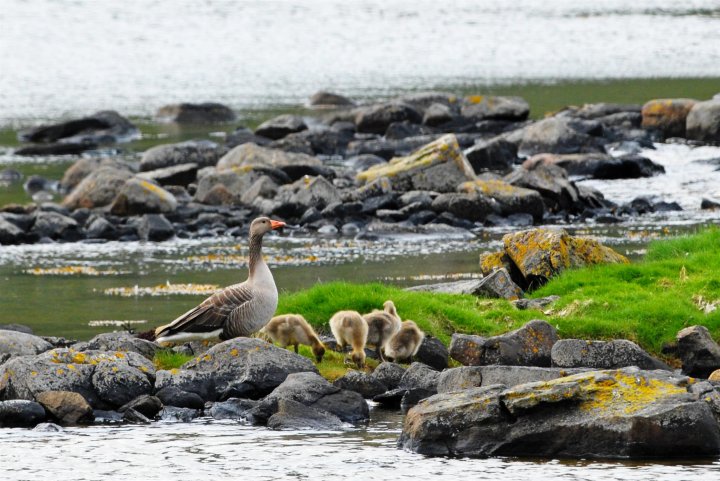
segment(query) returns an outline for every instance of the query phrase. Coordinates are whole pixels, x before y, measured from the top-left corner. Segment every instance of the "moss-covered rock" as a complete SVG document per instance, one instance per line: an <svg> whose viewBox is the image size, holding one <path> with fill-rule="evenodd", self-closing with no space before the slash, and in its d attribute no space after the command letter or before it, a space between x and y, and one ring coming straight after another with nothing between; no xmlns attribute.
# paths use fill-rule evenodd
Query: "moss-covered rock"
<svg viewBox="0 0 720 481"><path fill-rule="evenodd" d="M621 370L587 372L552 380L519 385L511 388L495 385L439 394L423 401L408 412L399 445L407 449L427 455L480 456L626 457L672 457L717 455L720 451L720 425L714 416L711 396L706 393L693 393L693 379L661 371L643 371L631 368Z"/></svg>
<svg viewBox="0 0 720 481"><path fill-rule="evenodd" d="M383 176L391 179L393 187L397 191L421 190L443 192L455 192L458 185L463 182L475 179L475 174L459 146L457 139L454 134L448 134L418 149L407 156L393 158L389 163L374 166L358 174L357 179L363 182L370 182Z"/></svg>

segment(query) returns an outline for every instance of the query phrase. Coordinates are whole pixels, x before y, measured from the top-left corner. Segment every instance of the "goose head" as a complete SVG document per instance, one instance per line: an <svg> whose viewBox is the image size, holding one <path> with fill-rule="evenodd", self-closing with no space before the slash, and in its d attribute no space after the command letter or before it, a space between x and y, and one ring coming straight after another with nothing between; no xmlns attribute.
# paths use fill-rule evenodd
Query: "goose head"
<svg viewBox="0 0 720 481"><path fill-rule="evenodd" d="M273 220L267 217L259 217L254 220L251 224L250 229L250 237L261 236L270 231L285 226L284 222Z"/></svg>
<svg viewBox="0 0 720 481"><path fill-rule="evenodd" d="M325 349L324 345L321 343L317 345L312 347L312 350L314 355L317 362L317 363L321 363L323 359L325 353Z"/></svg>

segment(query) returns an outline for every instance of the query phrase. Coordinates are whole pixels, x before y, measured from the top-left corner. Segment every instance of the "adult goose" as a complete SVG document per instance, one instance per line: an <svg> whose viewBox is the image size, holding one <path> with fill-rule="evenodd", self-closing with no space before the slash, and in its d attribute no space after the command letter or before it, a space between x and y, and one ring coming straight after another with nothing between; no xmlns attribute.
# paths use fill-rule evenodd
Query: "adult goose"
<svg viewBox="0 0 720 481"><path fill-rule="evenodd" d="M169 324L156 328L155 335L157 342L184 342L194 340L216 339L225 340L242 336L247 336L259 330L268 323L276 311L278 299L277 289L271 271L263 259L261 250L263 235L271 230L283 227L285 223L260 216L251 223L249 241L249 275L247 281L224 288L208 298L199 305L177 318Z"/></svg>

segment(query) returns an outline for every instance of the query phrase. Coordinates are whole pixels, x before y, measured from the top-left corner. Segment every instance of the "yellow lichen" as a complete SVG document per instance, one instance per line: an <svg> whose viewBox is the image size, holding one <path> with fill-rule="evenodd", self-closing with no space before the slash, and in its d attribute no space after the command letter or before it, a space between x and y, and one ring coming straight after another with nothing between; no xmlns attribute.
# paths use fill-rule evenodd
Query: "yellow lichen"
<svg viewBox="0 0 720 481"><path fill-rule="evenodd" d="M233 356L235 357L239 355L239 353L238 349L234 348L230 351L231 356Z"/></svg>
<svg viewBox="0 0 720 481"><path fill-rule="evenodd" d="M85 363L86 357L85 353L78 352L73 355L72 360L73 362L77 364L81 364Z"/></svg>

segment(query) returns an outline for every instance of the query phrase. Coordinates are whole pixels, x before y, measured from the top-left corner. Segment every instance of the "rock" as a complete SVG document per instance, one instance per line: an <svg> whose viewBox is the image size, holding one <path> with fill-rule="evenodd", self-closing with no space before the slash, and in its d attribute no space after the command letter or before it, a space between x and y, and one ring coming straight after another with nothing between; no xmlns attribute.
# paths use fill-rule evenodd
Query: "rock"
<svg viewBox="0 0 720 481"><path fill-rule="evenodd" d="M170 371L159 371L155 385L158 390L168 386L175 386L182 390L199 394L206 401L222 400L234 397L257 399L269 393L283 382L289 374L301 372L318 372L311 360L272 345L259 339L249 338L236 338L216 345L203 355L183 365L182 369Z"/></svg>
<svg viewBox="0 0 720 481"><path fill-rule="evenodd" d="M413 362L405 371L398 385L399 388L410 390L413 389L422 389L433 393L437 392L437 385L440 373L429 366L419 362Z"/></svg>
<svg viewBox="0 0 720 481"><path fill-rule="evenodd" d="M241 203L248 205L252 205L253 201L260 197L271 199L274 198L278 190L278 186L268 175L263 175L255 181L253 183L248 189L244 191L240 198Z"/></svg>
<svg viewBox="0 0 720 481"><path fill-rule="evenodd" d="M14 358L0 366L0 399L35 399L39 393L47 391L66 391L78 393L93 407L101 407L109 405L121 406L133 398L150 391L155 374L155 368L149 360L134 352L88 351L81 352L65 348L57 348L35 356L26 356Z"/></svg>
<svg viewBox="0 0 720 481"><path fill-rule="evenodd" d="M119 236L119 232L117 228L105 218L100 216L96 216L87 224L86 235L88 239L117 239Z"/></svg>
<svg viewBox="0 0 720 481"><path fill-rule="evenodd" d="M196 409L203 409L204 405L204 400L197 393L184 391L173 385L169 385L157 391L155 395L159 398L163 405L185 408Z"/></svg>
<svg viewBox="0 0 720 481"><path fill-rule="evenodd" d="M626 340L600 341L588 341L577 339L563 339L556 342L552 348L551 357L553 366L566 368L583 367L598 369L607 369L634 366L647 370L660 369L671 370L666 364L652 357L633 342Z"/></svg>
<svg viewBox="0 0 720 481"><path fill-rule="evenodd" d="M259 401L257 401L246 399L232 398L222 402L217 402L213 404L210 410L210 415L215 419L224 419L247 420L249 416L249 412L258 405Z"/></svg>
<svg viewBox="0 0 720 481"><path fill-rule="evenodd" d="M126 423L133 424L151 424L151 419L146 416L142 413L133 408L128 408L123 412L122 417L122 421Z"/></svg>
<svg viewBox="0 0 720 481"><path fill-rule="evenodd" d="M33 431L50 433L53 432L62 432L65 430L56 424L52 423L40 423L32 429Z"/></svg>
<svg viewBox="0 0 720 481"><path fill-rule="evenodd" d="M425 111L423 118L422 123L429 126L438 126L446 123L452 121L454 117L452 109L446 103L437 103L437 102L430 105Z"/></svg>
<svg viewBox="0 0 720 481"><path fill-rule="evenodd" d="M356 105L349 99L341 95L324 91L318 91L309 98L309 105L315 107L349 107Z"/></svg>
<svg viewBox="0 0 720 481"><path fill-rule="evenodd" d="M55 240L61 239L67 241L74 241L78 240L82 237L82 233L78 224L75 220L70 217L55 212L41 211L36 216L35 223L31 231L39 237L46 237Z"/></svg>
<svg viewBox="0 0 720 481"><path fill-rule="evenodd" d="M333 430L337 430L342 428L346 425L338 417L326 411L307 406L299 402L288 399L281 399L278 404L278 411L269 418L267 424L269 428L277 430L304 430L309 429L318 431Z"/></svg>
<svg viewBox="0 0 720 481"><path fill-rule="evenodd" d="M482 386L482 366L465 366L445 370L439 376L437 389L438 393L443 393L473 388Z"/></svg>
<svg viewBox="0 0 720 481"><path fill-rule="evenodd" d="M226 144L228 148L233 148L246 143L253 143L257 145L264 146L268 145L271 141L270 139L253 134L253 131L245 127L238 127L236 130L226 136Z"/></svg>
<svg viewBox="0 0 720 481"><path fill-rule="evenodd" d="M644 104L642 108L642 127L646 129L653 129L659 131L665 138L674 137L686 137L686 120L690 111L696 103L694 99L680 99L660 99L652 100Z"/></svg>
<svg viewBox="0 0 720 481"><path fill-rule="evenodd" d="M701 201L701 209L708 210L712 210L719 209L720 207L720 202L718 201L705 198L704 197ZM1 243L1 239L0 237L0 241Z"/></svg>
<svg viewBox="0 0 720 481"><path fill-rule="evenodd" d="M150 395L141 395L119 408L118 411L123 413L131 409L138 412L147 418L152 419L156 417L163 407L163 403L158 397Z"/></svg>
<svg viewBox="0 0 720 481"><path fill-rule="evenodd" d="M255 131L255 134L264 137L275 140L283 138L290 134L307 130L307 126L301 116L289 114L283 114L270 119L260 124Z"/></svg>
<svg viewBox="0 0 720 481"><path fill-rule="evenodd" d="M139 178L132 178L127 180L112 203L110 210L113 215L126 216L139 215L153 213L167 213L174 212L177 207L177 201L172 194L153 182Z"/></svg>
<svg viewBox="0 0 720 481"><path fill-rule="evenodd" d="M500 137L497 137L489 140L481 141L463 152L476 173L488 171L493 171L505 173L511 170L517 158L517 153L518 149L516 145Z"/></svg>
<svg viewBox="0 0 720 481"><path fill-rule="evenodd" d="M64 143L76 144L91 143L102 144L122 142L126 142L139 137L139 130L129 121L114 111L100 111L91 116L50 125L44 125L23 131L18 134L20 140L26 142L48 143L60 141Z"/></svg>
<svg viewBox="0 0 720 481"><path fill-rule="evenodd" d="M386 386L371 375L361 372L353 370L350 370L343 376L337 379L333 383L333 385L339 388L356 392L360 394L365 398L372 398L377 395L384 393L389 389Z"/></svg>
<svg viewBox="0 0 720 481"><path fill-rule="evenodd" d="M163 168L152 170L138 174L136 178L156 183L163 186L182 186L186 187L197 180L198 164L192 163L183 163Z"/></svg>
<svg viewBox="0 0 720 481"><path fill-rule="evenodd" d="M0 331L11 331L23 333L33 335L33 330L29 326L18 324L10 323L12 324L0 324Z"/></svg>
<svg viewBox="0 0 720 481"><path fill-rule="evenodd" d="M390 124L397 122L407 121L418 124L422 121L422 116L418 111L406 104L400 103L386 103L359 109L354 120L358 132L367 133L384 134Z"/></svg>
<svg viewBox="0 0 720 481"><path fill-rule="evenodd" d="M461 107L461 113L464 117L468 118L475 122L488 119L497 120L506 120L521 121L527 119L530 110L529 105L525 100L520 97L486 96L477 95L466 97L466 104Z"/></svg>
<svg viewBox="0 0 720 481"><path fill-rule="evenodd" d="M570 120L556 117L551 117L539 121L524 129L522 140L518 148L518 156L527 157L542 153L566 154L588 152L602 152L598 138L576 130Z"/></svg>
<svg viewBox="0 0 720 481"><path fill-rule="evenodd" d="M72 210L83 207L91 209L108 205L114 200L117 194L128 179L132 178L132 174L126 170L122 170L112 167L100 167L85 177L70 193L63 201L62 205L67 208Z"/></svg>
<svg viewBox="0 0 720 481"><path fill-rule="evenodd" d="M4 217L0 217L0 245L7 245L24 243L27 237L26 233L16 225L8 221Z"/></svg>
<svg viewBox="0 0 720 481"><path fill-rule="evenodd" d="M571 175L585 176L598 179L615 179L649 177L666 172L664 167L643 156L635 154L627 154L617 157L601 153L592 153L588 154L570 154L562 155L542 154L529 158L523 165L529 168L534 164L540 162L546 165L556 165L563 168Z"/></svg>
<svg viewBox="0 0 720 481"><path fill-rule="evenodd" d="M545 321L534 320L527 323L521 328L502 335L487 338L457 333L453 334L450 346L450 356L465 366L485 365L511 365L549 367L551 360L551 350L558 337L556 329Z"/></svg>
<svg viewBox="0 0 720 481"><path fill-rule="evenodd" d="M539 164L531 169L523 168L518 169L504 177L503 181L513 185L536 191L541 195L545 206L551 213L564 210L572 212L584 211L585 205L582 201L579 190L574 183L568 180L566 170L556 166Z"/></svg>
<svg viewBox="0 0 720 481"><path fill-rule="evenodd" d="M232 204L239 203L242 197L263 174L252 169L246 172L237 172L233 170L220 171L216 171L200 176L194 198L200 203L213 205ZM219 196L219 192L224 193Z"/></svg>
<svg viewBox="0 0 720 481"><path fill-rule="evenodd" d="M405 369L397 364L389 362L381 362L370 375L372 379L383 384L389 389L396 389L399 385L403 375L405 374Z"/></svg>
<svg viewBox="0 0 720 481"><path fill-rule="evenodd" d="M0 355L6 354L12 357L21 356L36 355L51 349L53 346L48 342L42 338L29 333L13 330L8 330L3 327L0 331Z"/></svg>
<svg viewBox="0 0 720 481"><path fill-rule="evenodd" d="M440 371L448 367L449 352L446 346L438 339L430 335L426 334L417 352L413 357L413 359L420 363L427 365L435 370Z"/></svg>
<svg viewBox="0 0 720 481"><path fill-rule="evenodd" d="M521 310L534 309L541 309L554 302L560 299L560 296L555 295L551 295L546 297L534 299L519 299L513 302L513 304L516 308Z"/></svg>
<svg viewBox="0 0 720 481"><path fill-rule="evenodd" d="M379 177L356 189L352 194L352 199L362 201L372 197L376 197L386 195L392 193L393 191L392 183L390 179L386 177Z"/></svg>
<svg viewBox="0 0 720 481"><path fill-rule="evenodd" d="M299 180L290 185L284 186L280 188L275 200L288 206L290 213L298 217L311 207L322 209L331 204L341 201L340 194L333 184L328 181L323 177L307 177Z"/></svg>
<svg viewBox="0 0 720 481"><path fill-rule="evenodd" d="M517 299L522 296L522 291L513 281L505 268L501 268L492 272L483 278L426 285L415 286L405 289L409 291L418 291L442 293L457 294L467 294L482 297L513 299Z"/></svg>
<svg viewBox="0 0 720 481"><path fill-rule="evenodd" d="M169 406L165 406L160 414L161 421L168 422L182 422L187 423L201 416L202 411L193 409Z"/></svg>
<svg viewBox="0 0 720 481"><path fill-rule="evenodd" d="M97 335L88 341L84 349L89 350L109 351L134 352L141 355L151 361L155 356L156 352L160 349L158 345L153 342L138 338L129 333L119 332L113 332L109 333L102 333Z"/></svg>
<svg viewBox="0 0 720 481"><path fill-rule="evenodd" d="M434 212L439 213L447 212L459 218L466 219L472 221L483 221L487 216L497 212L498 207L496 202L492 199L482 194L476 192L474 193L448 193L438 195L433 201L431 207Z"/></svg>
<svg viewBox="0 0 720 481"><path fill-rule="evenodd" d="M704 142L720 142L720 98L708 101L695 103L690 110L686 119L686 124L687 138Z"/></svg>
<svg viewBox="0 0 720 481"><path fill-rule="evenodd" d="M369 410L368 405L362 395L356 392L348 390L342 390L338 392L324 396L310 406L330 413L338 417L344 422L355 424L366 422L369 418Z"/></svg>
<svg viewBox="0 0 720 481"><path fill-rule="evenodd" d="M438 392L440 393L466 389L483 386L502 385L508 387L539 381L548 381L575 374L585 370L577 369L548 368L529 366L517 366L489 365L487 366L469 366L449 369L441 373L438 384Z"/></svg>
<svg viewBox="0 0 720 481"><path fill-rule="evenodd" d="M707 328L703 326L696 325L685 328L678 332L676 337L677 343L677 356L681 359L683 372L690 376L702 378L706 378L714 371L720 368L720 346L714 341Z"/></svg>
<svg viewBox="0 0 720 481"><path fill-rule="evenodd" d="M156 116L159 120L169 122L184 124L200 124L230 122L234 121L236 117L233 111L228 107L219 103L208 102L198 104L188 103L172 104L166 105L157 110Z"/></svg>
<svg viewBox="0 0 720 481"><path fill-rule="evenodd" d="M497 209L500 214L506 216L524 213L530 214L535 221L540 222L544 214L544 204L542 196L538 191L526 188L514 186L509 183L499 180L474 180L476 181L464 182L458 186L458 191L466 193L475 193L492 199L496 201Z"/></svg>
<svg viewBox="0 0 720 481"><path fill-rule="evenodd" d="M689 379L661 371L641 371L631 367L616 371L597 371L578 374L549 381L524 384L509 388L501 385L489 386L439 394L423 402L408 412L398 445L417 453L438 456L534 456L561 457L680 457L716 454L720 452L720 430L709 402L688 391Z"/></svg>
<svg viewBox="0 0 720 481"><path fill-rule="evenodd" d="M45 420L46 416L44 408L37 402L26 400L12 400L0 402L0 427L6 428L15 427L32 427Z"/></svg>
<svg viewBox="0 0 720 481"><path fill-rule="evenodd" d="M82 157L66 170L60 182L60 185L64 192L68 192L75 188L80 182L103 164L101 160L95 157Z"/></svg>
<svg viewBox="0 0 720 481"><path fill-rule="evenodd" d="M92 407L87 402L80 394L74 392L56 391L47 391L36 394L36 401L42 405L48 413L62 425L73 425L81 423L91 423L94 419Z"/></svg>
<svg viewBox="0 0 720 481"><path fill-rule="evenodd" d="M590 239L569 236L564 230L544 229L534 229L508 234L503 237L504 251L520 271L529 285L536 286L543 284L550 278L566 269L605 263L628 263L627 258L594 240Z"/></svg>
<svg viewBox="0 0 720 481"><path fill-rule="evenodd" d="M716 369L718 370L713 371L708 378L709 381L718 382L720 382L720 369Z"/></svg>
<svg viewBox="0 0 720 481"><path fill-rule="evenodd" d="M73 143L58 142L54 143L26 146L15 150L13 153L18 156L52 156L79 155L84 152L98 148L98 144L89 142ZM106 140L110 141L113 139L108 139Z"/></svg>
<svg viewBox="0 0 720 481"><path fill-rule="evenodd" d="M187 141L179 143L157 145L146 150L142 155L140 163L140 171L145 172L177 166L190 163L195 164L200 168L215 165L221 156L225 154L227 150L214 142L203 140L198 141Z"/></svg>
<svg viewBox="0 0 720 481"><path fill-rule="evenodd" d="M321 161L315 157L304 154L287 152L277 149L262 147L252 143L245 143L234 148L222 157L217 163L217 168L219 171L252 166L260 166L278 168L293 165L322 166Z"/></svg>

